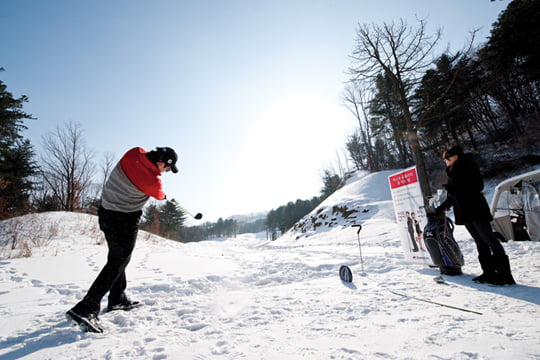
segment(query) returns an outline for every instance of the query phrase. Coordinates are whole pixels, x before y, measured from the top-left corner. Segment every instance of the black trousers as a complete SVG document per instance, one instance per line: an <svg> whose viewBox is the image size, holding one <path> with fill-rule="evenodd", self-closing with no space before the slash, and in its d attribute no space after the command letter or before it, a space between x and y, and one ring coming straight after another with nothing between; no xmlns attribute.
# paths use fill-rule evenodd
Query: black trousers
<svg viewBox="0 0 540 360"><path fill-rule="evenodd" d="M502 256L506 255L504 248L502 245L493 233L490 222L486 221L475 221L471 222L468 222L464 224L466 228L473 238L476 244L478 251L480 257L498 256Z"/></svg>
<svg viewBox="0 0 540 360"><path fill-rule="evenodd" d="M107 243L109 249L107 258L107 262L91 286L83 300L76 305L74 309L80 313L87 314L92 313L97 315L100 310L100 303L105 294L109 291L109 304L116 304L122 301L125 296L124 292L127 285L125 270L130 261L132 252L135 246L138 229L139 220L143 212L141 211L126 213L116 211L108 210L100 206L98 213L100 229L104 232Z"/></svg>

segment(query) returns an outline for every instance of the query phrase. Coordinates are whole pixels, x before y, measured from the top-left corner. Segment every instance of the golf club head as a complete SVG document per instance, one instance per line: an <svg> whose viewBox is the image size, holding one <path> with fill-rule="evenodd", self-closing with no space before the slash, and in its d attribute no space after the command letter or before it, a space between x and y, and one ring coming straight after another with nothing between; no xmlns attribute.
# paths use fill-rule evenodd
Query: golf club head
<svg viewBox="0 0 540 360"><path fill-rule="evenodd" d="M352 282L352 280L353 278L351 269L347 266L345 265L341 265L339 269L339 274L342 281L348 282Z"/></svg>
<svg viewBox="0 0 540 360"><path fill-rule="evenodd" d="M197 213L194 217L197 221L198 220L202 219L202 217L203 217L201 213Z"/></svg>

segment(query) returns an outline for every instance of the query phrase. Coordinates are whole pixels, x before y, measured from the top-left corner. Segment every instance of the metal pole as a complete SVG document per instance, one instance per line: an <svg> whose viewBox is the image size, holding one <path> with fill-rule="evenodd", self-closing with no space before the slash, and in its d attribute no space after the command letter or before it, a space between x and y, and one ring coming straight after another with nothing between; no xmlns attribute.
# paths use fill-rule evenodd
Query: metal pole
<svg viewBox="0 0 540 360"><path fill-rule="evenodd" d="M400 293L391 290L387 290L390 292L396 295L416 300L445 307L458 310L472 313L480 315L482 315L482 313L464 308L459 307L446 304L415 297Z"/></svg>
<svg viewBox="0 0 540 360"><path fill-rule="evenodd" d="M362 225L358 224L354 224L353 227L358 227L357 236L359 247L359 251L360 255L361 265L362 273L364 273L363 260L361 248L361 246L359 234L362 228Z"/></svg>

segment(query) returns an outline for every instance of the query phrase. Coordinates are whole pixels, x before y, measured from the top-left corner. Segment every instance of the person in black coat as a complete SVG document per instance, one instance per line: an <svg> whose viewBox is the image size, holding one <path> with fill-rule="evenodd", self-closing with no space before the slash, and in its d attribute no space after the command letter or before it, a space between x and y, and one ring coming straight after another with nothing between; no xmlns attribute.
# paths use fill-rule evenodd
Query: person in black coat
<svg viewBox="0 0 540 360"><path fill-rule="evenodd" d="M448 184L443 185L448 193L447 200L436 209L441 213L453 206L455 219L455 224L464 225L475 241L478 252L478 257L483 273L472 280L476 282L498 285L510 285L515 284L511 271L509 260L502 245L495 236L491 227L492 216L486 200L482 192L484 186L478 165L474 161L472 153L465 154L460 146L455 146L442 153L446 164L446 173L448 177Z"/></svg>

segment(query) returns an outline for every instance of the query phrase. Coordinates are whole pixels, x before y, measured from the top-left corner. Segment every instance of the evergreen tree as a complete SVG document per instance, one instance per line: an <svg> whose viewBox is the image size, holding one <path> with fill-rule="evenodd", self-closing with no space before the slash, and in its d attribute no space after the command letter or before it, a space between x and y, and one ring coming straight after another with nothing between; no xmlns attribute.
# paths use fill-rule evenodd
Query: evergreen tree
<svg viewBox="0 0 540 360"><path fill-rule="evenodd" d="M175 205L171 201L167 201L160 209L159 216L160 232L163 236L174 240L178 240L180 235L180 231L185 221L185 216L183 212Z"/></svg>
<svg viewBox="0 0 540 360"><path fill-rule="evenodd" d="M265 230L265 220L266 219L262 218L249 223L244 223L238 224L238 234L249 233L257 233Z"/></svg>
<svg viewBox="0 0 540 360"><path fill-rule="evenodd" d="M469 139L474 143L474 136L471 131L470 107L474 100L473 90L471 86L475 86L472 76L473 72L463 71L457 72L457 68L467 68L471 59L463 58L459 53L455 55L444 54L436 61L436 68L427 71L415 93L415 100L414 111L418 113L425 113L423 122L419 125L425 150L430 149L440 152L440 146L448 147L453 143L463 143L465 134L469 133ZM440 98L443 92L447 92L445 98L435 106L430 106L434 99ZM453 81L454 85L449 89L448 85Z"/></svg>
<svg viewBox="0 0 540 360"><path fill-rule="evenodd" d="M18 98L14 98L12 94L7 91L7 87L0 79L0 219L2 219L25 212L29 206L29 194L32 187L30 177L36 173L36 167L33 160L34 154L33 148L29 141L20 134L26 127L22 121L26 119L32 119L32 116L23 111L24 102L28 102L28 98L24 95ZM0 71L4 71L1 67Z"/></svg>
<svg viewBox="0 0 540 360"><path fill-rule="evenodd" d="M496 102L498 111L502 112L509 125L499 124L503 131L529 137L531 133L538 132L537 128L539 123L537 115L540 111L540 46L538 40L540 33L539 27L540 15L540 0L513 0L501 14L493 26L488 43L477 53L483 70L482 89L490 96L490 100ZM532 121L535 127L530 128L526 121Z"/></svg>
<svg viewBox="0 0 540 360"><path fill-rule="evenodd" d="M160 210L156 203L153 202L144 208L141 228L154 234L160 235L160 223L159 216Z"/></svg>
<svg viewBox="0 0 540 360"><path fill-rule="evenodd" d="M271 234L272 239L277 238L277 231L284 233L296 224L299 220L310 212L321 203L324 197L314 197L310 200L296 200L296 202L289 202L287 205L281 206L276 209L272 209L267 215L265 223L267 231ZM335 185L332 180L340 177L335 174L329 182L327 192L333 186Z"/></svg>
<svg viewBox="0 0 540 360"><path fill-rule="evenodd" d="M180 231L180 241L183 242L195 242L204 240L206 236L206 228L202 226L193 226L189 227L183 226Z"/></svg>
<svg viewBox="0 0 540 360"><path fill-rule="evenodd" d="M169 201L164 202L166 203L158 205L155 201L146 206L143 213L141 228L162 237L174 240L181 240L181 235L185 219L185 214L175 205Z"/></svg>
<svg viewBox="0 0 540 360"><path fill-rule="evenodd" d="M325 199L341 187L342 180L339 175L334 173L329 170L324 170L324 173L322 177L323 183L323 187L321 190L321 197L323 201Z"/></svg>
<svg viewBox="0 0 540 360"><path fill-rule="evenodd" d="M489 54L490 64L496 71L500 71L510 68L515 68L517 72L528 78L531 81L540 81L540 0L513 0L508 5L506 9L502 12L493 26L486 50Z"/></svg>

